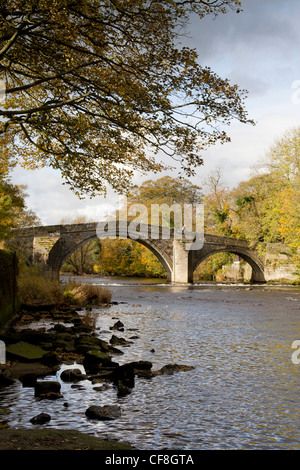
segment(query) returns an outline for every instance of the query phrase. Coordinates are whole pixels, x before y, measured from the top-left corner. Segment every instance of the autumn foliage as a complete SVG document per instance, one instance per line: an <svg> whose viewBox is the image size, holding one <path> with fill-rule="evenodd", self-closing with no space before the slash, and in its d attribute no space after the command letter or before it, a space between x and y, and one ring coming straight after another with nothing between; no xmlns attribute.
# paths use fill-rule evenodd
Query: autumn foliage
<svg viewBox="0 0 300 470"><path fill-rule="evenodd" d="M0 77L4 83L6 98L0 109L0 135L3 161L13 157L26 168L49 166L60 171L64 179L76 193L93 195L103 193L108 185L120 192L127 191L134 169L144 172L162 170L177 164L185 175L190 176L196 167L203 163L203 150L218 142L227 142L229 138L224 129L233 119L245 123L249 122L244 105L245 91L216 74L208 67L200 66L196 51L181 45L181 33L187 25L190 15L196 14L200 21L204 16L222 14L231 9L239 12L240 1L236 0L216 0L212 1L192 0L187 2L170 0L151 2L144 0L0 0Z"/></svg>

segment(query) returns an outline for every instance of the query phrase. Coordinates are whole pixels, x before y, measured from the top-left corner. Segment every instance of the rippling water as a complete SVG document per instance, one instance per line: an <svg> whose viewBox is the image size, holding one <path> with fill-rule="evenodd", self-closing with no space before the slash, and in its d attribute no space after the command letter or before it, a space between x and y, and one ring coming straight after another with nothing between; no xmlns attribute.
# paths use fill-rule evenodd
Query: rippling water
<svg viewBox="0 0 300 470"><path fill-rule="evenodd" d="M119 347L125 354L114 358L119 363L142 359L152 361L154 371L168 363L193 365L196 369L168 376L158 376L150 380L138 378L131 394L117 399L116 390L111 386L105 391L97 391L89 380L75 385L62 383L63 398L55 401L35 401L32 388L25 388L18 382L8 388L0 389L0 418L5 418L12 427L31 428L30 419L41 412L49 412L52 417L48 427L72 428L99 436L108 436L128 441L138 448L151 450L164 449L300 449L299 427L300 417L300 365L292 363L292 342L300 337L300 289L296 287L236 286L199 285L187 286L172 286L159 283L86 278L85 282L109 285L114 301L122 303L98 310L97 331L102 339L110 340L112 333L109 329L118 318L125 324L125 331L114 333L127 339L134 337L130 346ZM92 405L119 404L122 410L122 418L109 422L89 421L85 415L86 408Z"/></svg>

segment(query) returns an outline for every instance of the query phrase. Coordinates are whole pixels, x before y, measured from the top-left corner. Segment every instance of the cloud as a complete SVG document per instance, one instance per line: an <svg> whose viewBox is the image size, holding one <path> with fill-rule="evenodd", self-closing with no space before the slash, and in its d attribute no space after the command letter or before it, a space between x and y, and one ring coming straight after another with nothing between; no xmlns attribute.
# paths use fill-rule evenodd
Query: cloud
<svg viewBox="0 0 300 470"><path fill-rule="evenodd" d="M60 224L63 218L66 224L79 217L86 217L87 220L94 221L99 221L116 206L120 198L114 193L110 192L107 198L101 197L80 199L71 191L67 185L63 185L63 181L58 171L47 168L33 171L24 169L17 167L13 174L12 181L16 184L23 184L28 186L26 191L29 196L26 200L27 207L37 213L43 224L47 225Z"/></svg>

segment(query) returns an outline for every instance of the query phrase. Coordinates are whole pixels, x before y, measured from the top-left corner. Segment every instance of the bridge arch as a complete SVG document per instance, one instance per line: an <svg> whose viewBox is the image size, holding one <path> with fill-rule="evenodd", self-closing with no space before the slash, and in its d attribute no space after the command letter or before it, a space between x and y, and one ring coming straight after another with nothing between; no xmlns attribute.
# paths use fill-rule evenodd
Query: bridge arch
<svg viewBox="0 0 300 470"><path fill-rule="evenodd" d="M55 243L49 253L47 263L47 267L51 272L53 277L59 277L59 273L61 268L67 259L81 246L89 242L98 238L98 234L94 233L79 239L73 238L69 239L62 236ZM167 282L171 282L172 278L172 261L168 255L160 245L160 240L154 240L140 238L133 240L144 246L152 252L160 262L166 271L167 278ZM118 233L117 233L115 238L119 238ZM108 238L107 237L99 238L102 239ZM131 239L128 235L127 239Z"/></svg>
<svg viewBox="0 0 300 470"><path fill-rule="evenodd" d="M262 261L255 254L249 250L241 248L230 247L220 247L222 248L207 249L201 253L202 249L194 258L193 267L193 271L196 270L203 261L213 255L219 253L231 253L237 255L244 260L251 266L252 270L251 282L260 283L265 283L264 266Z"/></svg>

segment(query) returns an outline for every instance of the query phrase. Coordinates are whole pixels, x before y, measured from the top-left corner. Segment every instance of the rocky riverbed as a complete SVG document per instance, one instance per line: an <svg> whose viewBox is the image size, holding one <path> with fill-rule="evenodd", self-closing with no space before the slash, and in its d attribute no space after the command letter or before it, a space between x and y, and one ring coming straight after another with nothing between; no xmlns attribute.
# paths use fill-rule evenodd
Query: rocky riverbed
<svg viewBox="0 0 300 470"><path fill-rule="evenodd" d="M123 397L130 393L135 386L135 382L141 377L145 379L151 379L163 374L172 374L179 371L192 369L194 367L178 364L167 364L158 370L153 370L151 361L134 361L119 365L118 359L123 353L119 346L129 347L135 339L134 333L128 339L123 337L124 326L121 320L112 318L111 337L109 341L101 340L101 332L95 330L91 312L69 308L65 310L56 310L55 306L24 306L17 317L0 332L0 339L6 344L6 363L0 366L0 387L8 387L16 381L20 381L23 387L31 387L36 401L64 399L61 390L61 381L76 384L83 380L88 380L102 391L108 386L113 386L117 397ZM95 404L86 409L85 416L87 420L117 420L121 415L121 408L117 405L99 405ZM4 423L0 424L1 432L11 436L15 433L19 435L19 440L15 438L16 443L25 439L26 446L30 446L29 441L30 431L12 430ZM45 430L51 419L51 415L45 412L34 415L30 420L35 431L37 425ZM64 364L80 364L81 368L75 367L62 370L59 381L48 379L59 371ZM40 439L45 439L41 445L47 445L47 439L52 442L49 435L55 431L51 429L48 434L40 434ZM7 442L7 448L12 448L13 437L2 438L2 448ZM96 442L81 444L84 448L97 447ZM112 448L116 448L116 442L112 442ZM119 443L121 449L127 444ZM76 439L72 438L76 449ZM64 406L68 407L69 403L65 402ZM80 387L76 393L80 394Z"/></svg>

